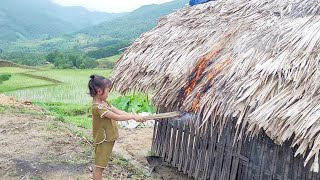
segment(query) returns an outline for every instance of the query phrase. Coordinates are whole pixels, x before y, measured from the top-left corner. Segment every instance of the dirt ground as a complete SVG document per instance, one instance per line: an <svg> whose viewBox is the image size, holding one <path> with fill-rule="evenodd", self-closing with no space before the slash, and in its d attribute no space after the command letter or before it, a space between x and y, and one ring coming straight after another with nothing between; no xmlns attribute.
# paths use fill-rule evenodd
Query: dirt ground
<svg viewBox="0 0 320 180"><path fill-rule="evenodd" d="M10 111L0 111L0 179L61 179L91 179L91 173L89 169L92 163L93 148L90 144L90 139L85 137L90 137L90 130L75 127L55 120L55 118L42 113L40 108L24 102L18 102L13 98L9 98L0 94L0 106L4 109L9 106ZM150 176L143 175L148 173L148 164L145 158L151 146L153 128L138 128L136 129L120 129L120 137L116 143L114 149L114 154L104 175L105 179L190 179L174 169L162 166L154 173Z"/></svg>

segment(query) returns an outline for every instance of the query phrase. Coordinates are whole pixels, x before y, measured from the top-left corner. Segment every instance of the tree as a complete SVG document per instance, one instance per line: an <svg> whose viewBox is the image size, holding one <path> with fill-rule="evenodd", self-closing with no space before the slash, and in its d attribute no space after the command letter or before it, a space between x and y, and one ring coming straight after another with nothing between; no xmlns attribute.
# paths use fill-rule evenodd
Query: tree
<svg viewBox="0 0 320 180"><path fill-rule="evenodd" d="M70 54L68 55L68 59L71 63L72 61L72 65L77 68L80 68L80 64L81 65L83 61L83 57L82 57L78 55Z"/></svg>
<svg viewBox="0 0 320 180"><path fill-rule="evenodd" d="M46 60L54 64L55 67L60 69L75 68L82 69L95 68L98 64L95 59L87 57L87 56L78 52L67 52L61 53L57 51L55 51L50 53L46 56Z"/></svg>
<svg viewBox="0 0 320 180"><path fill-rule="evenodd" d="M46 56L46 60L51 63L54 63L55 61L55 57L54 53L50 53Z"/></svg>
<svg viewBox="0 0 320 180"><path fill-rule="evenodd" d="M61 58L63 58L63 53L62 55L59 51L55 50L54 52L50 53L46 56L46 59L48 62L55 63L56 59Z"/></svg>
<svg viewBox="0 0 320 180"><path fill-rule="evenodd" d="M80 66L86 69L91 69L97 67L98 63L95 59L91 58L86 58L88 59L85 59L81 65L83 66Z"/></svg>

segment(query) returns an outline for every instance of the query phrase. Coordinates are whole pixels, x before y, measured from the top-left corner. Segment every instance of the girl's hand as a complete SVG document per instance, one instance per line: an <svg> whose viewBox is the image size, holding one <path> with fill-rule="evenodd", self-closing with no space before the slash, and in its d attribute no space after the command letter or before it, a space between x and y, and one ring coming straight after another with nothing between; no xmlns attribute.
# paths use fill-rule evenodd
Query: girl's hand
<svg viewBox="0 0 320 180"><path fill-rule="evenodd" d="M145 122L144 117L140 115L135 115L134 118L135 121L140 122Z"/></svg>

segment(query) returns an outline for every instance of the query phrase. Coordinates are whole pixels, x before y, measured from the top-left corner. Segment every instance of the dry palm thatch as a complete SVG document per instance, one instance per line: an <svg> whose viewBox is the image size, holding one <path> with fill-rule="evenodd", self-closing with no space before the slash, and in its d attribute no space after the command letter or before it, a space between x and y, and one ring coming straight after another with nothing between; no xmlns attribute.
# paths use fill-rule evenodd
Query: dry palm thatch
<svg viewBox="0 0 320 180"><path fill-rule="evenodd" d="M157 27L138 38L127 50L117 65L113 76L116 82L115 88L123 92L133 89L144 91L153 90L155 94L153 101L159 106L165 106L169 110L176 110L195 111L203 116L196 121L200 125L209 120L214 122L217 127L223 127L230 117L236 117L239 139L245 133L255 136L262 128L278 145L293 137L293 146L298 146L296 153L306 157L305 163L313 161L312 170L318 172L319 168L320 132L320 9L320 0L222 0L180 10L161 19Z"/></svg>

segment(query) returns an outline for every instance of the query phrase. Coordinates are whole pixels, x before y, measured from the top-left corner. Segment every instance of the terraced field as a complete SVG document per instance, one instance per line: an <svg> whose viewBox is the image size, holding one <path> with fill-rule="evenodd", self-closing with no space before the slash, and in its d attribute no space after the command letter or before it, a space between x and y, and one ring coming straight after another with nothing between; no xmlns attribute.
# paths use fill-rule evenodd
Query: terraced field
<svg viewBox="0 0 320 180"><path fill-rule="evenodd" d="M81 104L87 103L91 100L88 94L87 85L89 78L90 74L97 74L102 75L107 77L111 74L111 70L98 70L92 69L88 70L68 69L33 69L18 67L0 67L0 74L7 74L12 75L10 79L0 84L0 92L9 95L14 96L21 100L26 100L46 102L82 103ZM118 93L113 92L110 96L110 100L114 97L118 96Z"/></svg>

